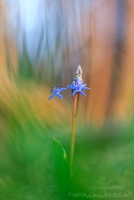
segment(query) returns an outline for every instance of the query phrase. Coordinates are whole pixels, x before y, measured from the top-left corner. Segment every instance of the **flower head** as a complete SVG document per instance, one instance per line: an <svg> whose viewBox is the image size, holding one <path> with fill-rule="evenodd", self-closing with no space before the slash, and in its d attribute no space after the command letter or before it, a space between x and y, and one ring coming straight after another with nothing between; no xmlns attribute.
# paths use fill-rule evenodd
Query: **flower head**
<svg viewBox="0 0 134 200"><path fill-rule="evenodd" d="M48 99L48 100L52 99L55 95L56 96L61 99L62 98L64 97L60 94L59 93L64 91L67 89L65 88L61 88L59 83L57 86L57 88L55 87L51 87L54 88L50 91L53 93Z"/></svg>
<svg viewBox="0 0 134 200"><path fill-rule="evenodd" d="M73 98L76 93L80 93L82 96L86 96L85 93L82 92L82 90L89 90L91 89L87 87L86 88L87 84L84 84L82 78L82 71L81 66L77 66L79 67L77 68L74 80L72 84L67 86L68 88L72 90L72 97L73 95Z"/></svg>

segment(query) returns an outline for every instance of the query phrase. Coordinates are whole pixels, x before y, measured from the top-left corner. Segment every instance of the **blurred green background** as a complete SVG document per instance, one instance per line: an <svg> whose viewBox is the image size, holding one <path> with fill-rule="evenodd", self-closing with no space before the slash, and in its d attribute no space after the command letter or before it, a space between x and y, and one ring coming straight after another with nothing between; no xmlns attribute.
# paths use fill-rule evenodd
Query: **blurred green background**
<svg viewBox="0 0 134 200"><path fill-rule="evenodd" d="M103 0L97 1L88 0L78 1L47 0L23 1L4 0L0 2L0 123L0 200L34 200L38 199L42 200L75 199L87 199L87 197L77 197L68 194L73 193L97 195L107 193L115 194L122 193L120 199L133 199L134 184L134 160L133 156L134 144L133 106L134 82L134 66L133 51L134 47L133 30L133 21L134 5L133 1L127 0L111 0L107 1ZM63 197L60 192L55 174L55 170L52 155L52 136L60 141L67 153L68 159L70 153L71 127L66 117L65 112L58 98L54 98L50 101L47 100L50 94L51 87L60 83L62 87L65 87L73 81L75 71L79 63L82 67L83 71L83 80L91 89L85 98L81 96L79 106L76 128L75 154L73 168L73 173L67 189L68 193ZM71 117L72 102L71 91L67 90L64 94L64 100ZM124 194L128 194L129 190L133 194L123 197ZM113 199L116 197L112 196L104 199ZM90 199L98 199L99 197L93 197Z"/></svg>

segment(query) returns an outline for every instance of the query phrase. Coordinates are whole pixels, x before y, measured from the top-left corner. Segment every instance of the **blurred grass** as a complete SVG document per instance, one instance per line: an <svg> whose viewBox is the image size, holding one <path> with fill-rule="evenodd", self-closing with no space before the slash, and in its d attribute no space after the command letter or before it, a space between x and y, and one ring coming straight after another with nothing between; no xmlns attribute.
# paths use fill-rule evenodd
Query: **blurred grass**
<svg viewBox="0 0 134 200"><path fill-rule="evenodd" d="M50 94L48 87L33 81L22 76L20 80L18 79L14 82L9 79L8 82L3 82L0 86L0 170L0 200L33 200L37 198L41 200L45 199L49 200L68 199L74 199L76 198L68 195L68 194L64 197L60 195L55 173L54 164L52 158L52 137L54 137L60 141L69 156L70 150L70 144L71 128L58 99L47 100ZM86 123L80 106L79 108L76 135L75 153L72 179L69 181L68 191L71 192L91 194L95 193L99 194L103 194L103 190L97 189L104 186L112 186L116 185L122 188L122 190L106 190L110 193L120 192L124 193L128 193L128 188L132 193L134 188L133 189L134 174L133 170L134 162L133 156L134 144L134 135L133 137L134 128L133 123L122 123L118 121L112 121L106 122L100 127L95 126ZM70 111L70 105L66 104ZM133 196L126 199L133 199ZM95 190L92 188L94 187L98 188Z"/></svg>
<svg viewBox="0 0 134 200"><path fill-rule="evenodd" d="M55 22L54 30L56 31L54 47L51 46L51 35L46 27L50 23L48 19L46 25L42 24L42 30L38 43L37 53L35 60L30 59L25 41L25 38L22 32L23 50L21 54L16 55L17 49L12 47L6 56L7 64L5 68L4 51L1 47L2 55L0 66L1 73L0 86L0 200L40 200L76 199L68 196L62 198L59 191L52 159L51 148L53 136L60 141L68 154L70 153L70 141L71 129L59 101L55 99L51 101L46 100L50 94L50 87L58 83L70 83L73 78L73 72L78 64L83 64L84 72L84 81L91 84L91 91L85 100L80 99L81 105L79 108L76 135L75 153L72 180L70 181L68 191L78 192L90 194L104 192L98 188L105 186L120 186L123 190L108 190L109 193L120 192L127 193L129 189L132 193L134 190L134 160L133 156L134 146L134 131L133 118L128 122L126 113L130 112L132 100L133 76L131 65L133 67L133 47L125 46L129 49L126 57L117 53L121 51L117 44L115 52L114 36L113 33L106 32L115 28L110 19L108 22L109 26L104 26L104 35L95 30L104 19L96 21L96 13L102 11L101 6L92 10L92 15L89 11L84 13L80 3L79 6L80 10L81 28L82 31L78 32L79 22L76 26L75 14L75 6L74 2L71 8L69 3L66 11L63 4L56 6L53 16L57 16ZM92 124L86 124L85 117L89 123L90 118L102 120L104 124L100 127L96 128ZM126 119L125 123L117 121L118 115ZM44 31L46 31L45 48L43 43ZM133 33L128 26L128 36ZM10 53L13 54L14 62L11 62ZM112 120L108 122L110 116L114 116L114 123ZM109 4L105 4L105 10L110 8ZM67 105L71 112L71 101ZM19 30L19 22L16 28L17 35ZM92 23L92 27L89 26L89 18ZM2 42L2 47L4 47L3 38L0 38ZM68 100L72 100L70 94L70 98L65 94ZM134 196L126 198L131 200ZM74 27L71 31L68 27ZM119 62L123 67L118 66ZM63 10L62 16L60 10ZM130 12L134 11L129 8ZM112 68L113 63L116 65ZM84 106L85 112L82 111ZM112 18L114 13L111 13ZM97 188L95 191L93 187ZM117 78L117 81L113 81ZM128 101L130 97L131 101ZM69 31L71 32L68 36Z"/></svg>
<svg viewBox="0 0 134 200"><path fill-rule="evenodd" d="M15 81L11 81L10 78L5 82L2 80L0 87L0 161L0 200L33 200L37 198L41 200L45 199L49 200L68 199L76 199L68 194L64 197L61 196L56 179L54 166L52 158L52 137L54 137L60 141L69 156L70 150L70 144L71 128L58 99L47 100L50 94L47 84L44 85L35 81L34 77L30 76L29 79L29 71L26 71L30 63L22 57L22 61L26 62L25 67L22 71L20 70ZM122 188L122 190L106 190L110 193L120 192L124 193L128 193L128 189L133 192L134 171L133 173L134 160L133 156L134 144L134 138L133 134L134 130L133 121L122 123L116 120L107 122L107 121L101 126L97 128L91 124L87 124L84 120L83 110L79 107L76 135L75 153L72 180L69 181L68 192L92 194L96 193L101 194L105 193L99 187L117 186ZM23 68L23 63L20 62L19 69ZM131 200L134 196L126 198ZM69 111L71 106L68 103Z"/></svg>
<svg viewBox="0 0 134 200"><path fill-rule="evenodd" d="M51 151L52 137L56 138L62 143L69 156L70 148L70 133L71 127L68 126L68 122L63 124L62 118L60 114L56 116L60 120L55 121L52 115L54 114L54 110L52 110L51 117L51 124L44 116L38 118L38 115L33 111L28 102L26 96L23 96L23 92L21 91L23 98L16 101L14 106L12 105L13 110L7 109L2 102L0 107L1 111L1 117L4 129L1 126L0 141L0 200L7 200L9 199L14 200L33 200L37 198L41 200L46 199L76 199L69 196L62 198L58 191L58 187L55 176L55 172L53 164ZM127 190L133 191L134 172L133 168L134 164L134 159L133 155L134 147L134 134L133 136L134 128L133 123L126 125L111 122L98 129L91 125L87 125L82 122L78 121L77 125L76 140L74 164L74 173L69 185L68 191L81 192L102 194L102 191L98 189L95 191L91 188L96 187L111 186L116 185L122 187L122 191L127 193ZM133 197L129 197L128 199L133 199Z"/></svg>

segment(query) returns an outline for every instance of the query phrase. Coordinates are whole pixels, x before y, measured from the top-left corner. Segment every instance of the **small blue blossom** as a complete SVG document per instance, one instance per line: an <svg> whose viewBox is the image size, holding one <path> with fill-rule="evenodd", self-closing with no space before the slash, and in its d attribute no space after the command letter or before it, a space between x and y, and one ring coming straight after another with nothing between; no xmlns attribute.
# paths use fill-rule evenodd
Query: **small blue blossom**
<svg viewBox="0 0 134 200"><path fill-rule="evenodd" d="M57 88L55 87L51 87L54 88L50 91L53 93L48 99L49 100L56 96L61 99L62 98L64 97L60 94L58 94L66 90L66 88L61 88L59 84L58 83Z"/></svg>
<svg viewBox="0 0 134 200"><path fill-rule="evenodd" d="M76 93L80 93L82 96L86 96L85 93L82 92L82 90L89 90L91 89L87 87L86 88L87 84L84 84L81 78L76 78L71 85L66 86L73 91L72 94L73 98Z"/></svg>

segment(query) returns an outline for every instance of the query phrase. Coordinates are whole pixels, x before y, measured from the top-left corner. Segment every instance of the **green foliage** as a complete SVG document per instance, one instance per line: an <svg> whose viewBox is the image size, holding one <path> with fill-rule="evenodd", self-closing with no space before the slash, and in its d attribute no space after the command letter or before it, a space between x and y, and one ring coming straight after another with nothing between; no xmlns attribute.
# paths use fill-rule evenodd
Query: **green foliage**
<svg viewBox="0 0 134 200"><path fill-rule="evenodd" d="M54 138L53 137L52 150L52 154L54 162L55 168L55 172L60 193L64 195L67 191L68 184L69 180L69 164L67 159L67 155L63 147L59 141Z"/></svg>
<svg viewBox="0 0 134 200"><path fill-rule="evenodd" d="M10 112L6 108L1 111L1 118L3 121L3 129L0 130L0 200L39 200L57 200L62 199L66 200L75 199L75 197L68 195L68 192L92 194L94 193L101 194L105 192L101 188L104 186L111 187L115 185L123 189L119 190L105 190L112 193L117 192L127 193L128 189L133 193L134 173L134 159L133 155L134 149L134 128L133 124L121 125L114 125L110 123L106 126L97 130L88 125L83 126L78 123L76 134L75 152L74 156L73 171L73 175L69 181L67 158L63 156L70 153L70 128L69 126L61 122L60 126L53 121L53 126L51 126L44 120L39 120L30 109L26 102L23 104L19 104L16 113ZM58 138L61 143L54 139L52 144L52 137ZM129 200L133 200L133 196L128 198ZM22 115L17 115L19 111ZM67 190L67 195L63 197ZM29 112L27 111L27 107L29 108ZM107 200L110 198L104 198Z"/></svg>

